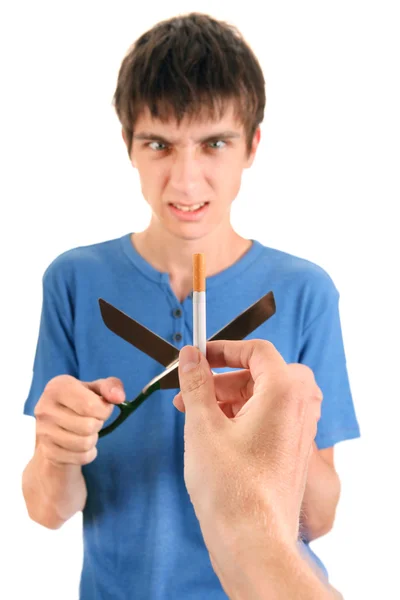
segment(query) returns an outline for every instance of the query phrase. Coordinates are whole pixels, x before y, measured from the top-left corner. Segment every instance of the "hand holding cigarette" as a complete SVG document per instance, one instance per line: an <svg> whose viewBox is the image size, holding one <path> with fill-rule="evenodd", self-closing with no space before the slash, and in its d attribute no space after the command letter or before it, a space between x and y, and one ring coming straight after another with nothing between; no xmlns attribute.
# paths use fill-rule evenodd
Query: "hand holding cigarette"
<svg viewBox="0 0 400 600"><path fill-rule="evenodd" d="M305 581L316 591L315 595L302 595L299 588L296 598L328 598L337 597L334 591L319 580L300 556L296 546L299 530L299 517L306 479L309 458L320 415L322 395L311 370L302 364L287 364L271 343L263 340L215 341L207 343L207 358L194 346L186 346L181 350L179 362L180 393L174 398L174 405L185 414L185 456L184 470L185 482L216 572L227 592L237 590L244 581L250 586L260 584L265 592L269 590L267 561L272 548L287 566L277 565L278 572L290 578L292 564L301 569L306 568ZM210 368L229 367L243 369L213 376ZM255 593L242 597L262 598ZM301 579L293 581L296 587Z"/></svg>

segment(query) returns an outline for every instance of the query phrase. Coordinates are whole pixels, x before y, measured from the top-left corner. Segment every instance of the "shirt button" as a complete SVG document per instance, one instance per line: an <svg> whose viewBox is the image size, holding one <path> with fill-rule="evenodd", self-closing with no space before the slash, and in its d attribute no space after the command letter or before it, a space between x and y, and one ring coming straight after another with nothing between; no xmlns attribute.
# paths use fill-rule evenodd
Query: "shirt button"
<svg viewBox="0 0 400 600"><path fill-rule="evenodd" d="M173 311L173 316L176 318L180 318L182 315L182 310L178 308Z"/></svg>
<svg viewBox="0 0 400 600"><path fill-rule="evenodd" d="M182 340L182 336L181 333L175 333L173 337L174 339L174 341L179 342Z"/></svg>

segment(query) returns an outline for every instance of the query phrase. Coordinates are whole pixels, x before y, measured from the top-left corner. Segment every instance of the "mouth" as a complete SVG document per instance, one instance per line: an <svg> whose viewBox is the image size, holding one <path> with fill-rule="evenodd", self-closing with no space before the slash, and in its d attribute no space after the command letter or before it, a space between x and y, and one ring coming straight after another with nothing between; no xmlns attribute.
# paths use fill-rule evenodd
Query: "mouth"
<svg viewBox="0 0 400 600"><path fill-rule="evenodd" d="M196 203L198 204L187 205L176 203L169 203L168 205L172 213L181 220L188 221L194 221L199 219L208 211L209 202Z"/></svg>

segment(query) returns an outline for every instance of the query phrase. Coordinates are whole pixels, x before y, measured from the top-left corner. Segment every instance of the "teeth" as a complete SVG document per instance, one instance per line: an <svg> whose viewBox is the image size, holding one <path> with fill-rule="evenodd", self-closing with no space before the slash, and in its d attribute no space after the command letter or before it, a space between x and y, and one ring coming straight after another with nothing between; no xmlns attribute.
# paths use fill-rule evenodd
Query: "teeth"
<svg viewBox="0 0 400 600"><path fill-rule="evenodd" d="M178 204L173 204L173 206L184 212L192 212L197 210L202 207L206 204L204 201L203 203L197 204L189 207L180 205Z"/></svg>

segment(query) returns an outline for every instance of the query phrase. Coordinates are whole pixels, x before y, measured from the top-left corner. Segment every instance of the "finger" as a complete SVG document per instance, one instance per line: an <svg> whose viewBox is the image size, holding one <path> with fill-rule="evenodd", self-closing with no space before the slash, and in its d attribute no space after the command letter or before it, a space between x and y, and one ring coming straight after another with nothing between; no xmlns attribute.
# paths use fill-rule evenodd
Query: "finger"
<svg viewBox="0 0 400 600"><path fill-rule="evenodd" d="M85 382L84 385L89 389L101 397L108 402L115 404L118 404L125 401L126 397L124 388L122 383L120 379L113 377L109 377L104 379L100 379L90 382Z"/></svg>
<svg viewBox="0 0 400 600"><path fill-rule="evenodd" d="M214 384L215 392L218 402L223 403L239 403L243 404L253 395L254 382L252 377L250 371L246 369L236 371L216 374L214 376Z"/></svg>
<svg viewBox="0 0 400 600"><path fill-rule="evenodd" d="M222 412L230 419L234 418L242 408L244 404L243 404L242 400L238 402L220 403L218 401L218 405ZM173 404L179 411L183 413L185 412L185 408L182 396L180 392L173 400Z"/></svg>
<svg viewBox="0 0 400 600"><path fill-rule="evenodd" d="M80 416L69 408L60 404L53 404L47 408L46 413L41 414L37 421L46 423L48 422L53 423L64 430L80 435L88 436L99 432L104 425L104 421L96 418ZM110 415L114 407L110 404L108 408Z"/></svg>
<svg viewBox="0 0 400 600"><path fill-rule="evenodd" d="M98 439L98 433L93 433L90 435L80 435L66 430L53 423L47 423L37 422L37 435L40 437L45 437L61 448L68 451L82 453L89 452L92 448L96 446Z"/></svg>
<svg viewBox="0 0 400 600"><path fill-rule="evenodd" d="M64 464L85 465L91 463L97 456L97 447L94 447L90 450L86 452L72 452L60 447L48 439L45 444L42 445L42 451L45 458L50 461L56 464Z"/></svg>
<svg viewBox="0 0 400 600"><path fill-rule="evenodd" d="M180 391L174 398L173 400L173 404L180 412L184 413L185 411L185 406L183 401L182 394Z"/></svg>
<svg viewBox="0 0 400 600"><path fill-rule="evenodd" d="M67 378L63 384L61 389L56 389L56 400L59 404L68 408L78 415L85 417L92 417L104 421L108 419L112 411L113 405L103 399L97 392L90 389L93 385L93 389L100 389L100 385L95 382L88 383L79 381L73 378Z"/></svg>
<svg viewBox="0 0 400 600"><path fill-rule="evenodd" d="M180 351L179 358L179 376L181 393L187 417L193 415L201 415L207 419L221 420L223 416L218 406L215 394L213 376L206 358L198 349L192 346L186 346Z"/></svg>
<svg viewBox="0 0 400 600"><path fill-rule="evenodd" d="M73 411L73 412L82 417L93 418L104 422L108 419L112 412L114 405L107 402L97 395L89 390L84 390L84 391L68 397L62 397L59 403L69 408Z"/></svg>
<svg viewBox="0 0 400 600"><path fill-rule="evenodd" d="M230 402L228 403L219 403L219 406L222 412L230 419L231 419L235 418L244 405L243 402Z"/></svg>
<svg viewBox="0 0 400 600"><path fill-rule="evenodd" d="M232 372L215 374L213 379L216 398L219 403L228 405L235 404L235 414L248 399L252 396L253 392L254 383L249 370L240 370ZM184 413L184 405L182 397L182 392L179 392L173 400L174 407Z"/></svg>
<svg viewBox="0 0 400 600"><path fill-rule="evenodd" d="M207 359L211 368L224 367L240 368L250 370L252 376L254 381L260 377L263 377L268 371L272 372L281 369L286 364L283 358L273 345L273 344L265 340L255 339L256 340L236 341L226 340L207 342Z"/></svg>

